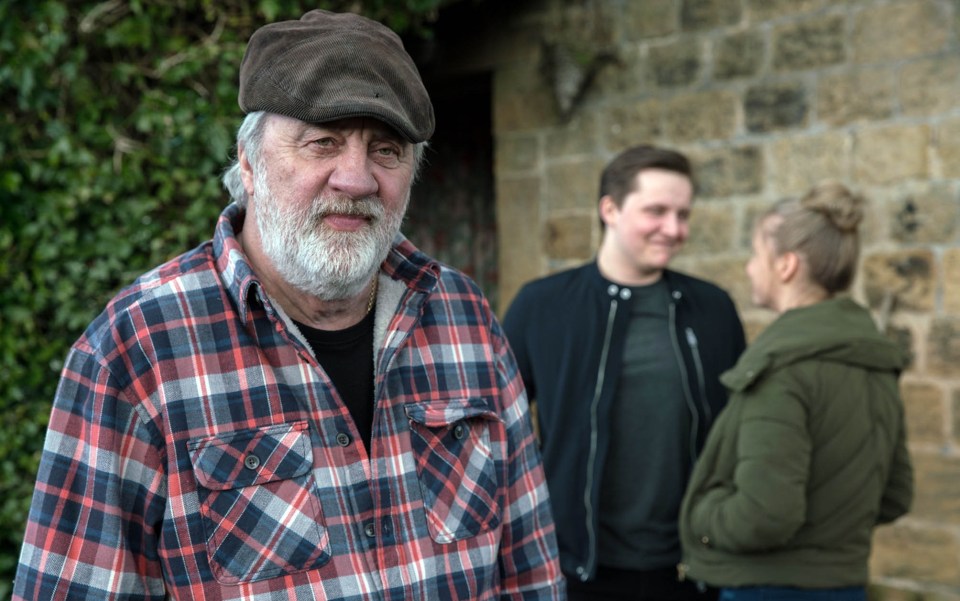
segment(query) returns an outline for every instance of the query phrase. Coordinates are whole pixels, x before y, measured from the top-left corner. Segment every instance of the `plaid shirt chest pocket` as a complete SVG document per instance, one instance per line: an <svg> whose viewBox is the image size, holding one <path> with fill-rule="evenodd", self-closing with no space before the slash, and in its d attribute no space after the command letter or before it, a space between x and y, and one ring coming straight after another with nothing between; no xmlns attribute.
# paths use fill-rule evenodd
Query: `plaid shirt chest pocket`
<svg viewBox="0 0 960 601"><path fill-rule="evenodd" d="M237 431L188 441L188 448L196 478L209 560L217 581L229 584L259 580L319 567L329 560L329 536L323 522L312 470L313 457L308 424L305 420L257 429Z"/></svg>
<svg viewBox="0 0 960 601"><path fill-rule="evenodd" d="M405 404L405 411L411 425L411 439L429 532L436 542L446 543L475 536L499 527L501 519L503 469L505 465L505 429L502 422L484 399L470 398Z"/></svg>

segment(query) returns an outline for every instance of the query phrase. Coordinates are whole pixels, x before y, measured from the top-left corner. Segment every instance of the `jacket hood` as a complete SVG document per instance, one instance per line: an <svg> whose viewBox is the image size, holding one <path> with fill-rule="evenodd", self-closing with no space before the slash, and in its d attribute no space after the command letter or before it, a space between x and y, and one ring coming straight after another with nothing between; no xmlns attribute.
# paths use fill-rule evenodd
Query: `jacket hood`
<svg viewBox="0 0 960 601"><path fill-rule="evenodd" d="M721 375L721 382L732 391L743 391L769 371L813 357L820 361L837 362L877 371L893 371L899 373L907 366L907 358L905 352L879 332L869 312L851 299L844 297L829 300L785 312L766 328L748 348L735 367Z"/></svg>

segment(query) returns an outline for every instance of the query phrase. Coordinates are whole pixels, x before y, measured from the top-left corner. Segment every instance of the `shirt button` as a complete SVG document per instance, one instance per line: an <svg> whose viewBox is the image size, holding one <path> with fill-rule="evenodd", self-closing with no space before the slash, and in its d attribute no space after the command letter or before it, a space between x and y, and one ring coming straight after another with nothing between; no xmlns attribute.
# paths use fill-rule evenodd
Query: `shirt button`
<svg viewBox="0 0 960 601"><path fill-rule="evenodd" d="M467 432L467 428L463 423L458 423L454 428L453 433L456 440L462 440L466 436Z"/></svg>
<svg viewBox="0 0 960 601"><path fill-rule="evenodd" d="M707 545L709 545L710 541L709 537L707 536L702 536L700 540L702 544Z"/></svg>
<svg viewBox="0 0 960 601"><path fill-rule="evenodd" d="M257 469L260 464L260 460L255 454L250 454L245 457L244 462L245 467L251 470Z"/></svg>
<svg viewBox="0 0 960 601"><path fill-rule="evenodd" d="M364 525L364 531L365 535L369 538L374 538L376 534L375 525L371 522Z"/></svg>
<svg viewBox="0 0 960 601"><path fill-rule="evenodd" d="M351 442L351 438L348 434L343 432L339 432L336 436L336 440L339 445L343 447L348 446Z"/></svg>

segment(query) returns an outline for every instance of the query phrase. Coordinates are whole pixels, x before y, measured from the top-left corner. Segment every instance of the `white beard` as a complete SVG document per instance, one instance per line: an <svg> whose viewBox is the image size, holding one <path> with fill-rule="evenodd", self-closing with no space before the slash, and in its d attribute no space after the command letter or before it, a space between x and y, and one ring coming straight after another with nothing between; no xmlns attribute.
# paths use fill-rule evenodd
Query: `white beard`
<svg viewBox="0 0 960 601"><path fill-rule="evenodd" d="M256 198L252 202L254 219L257 225L265 254L279 274L286 282L304 292L325 301L350 298L359 295L385 259L400 228L409 199L409 192L398 210L388 212L377 196L356 199L340 196L317 197L307 206L282 206L271 190L265 165L259 160L254 178ZM363 216L369 220L369 226L350 232L331 229L323 223L323 217L332 213Z"/></svg>

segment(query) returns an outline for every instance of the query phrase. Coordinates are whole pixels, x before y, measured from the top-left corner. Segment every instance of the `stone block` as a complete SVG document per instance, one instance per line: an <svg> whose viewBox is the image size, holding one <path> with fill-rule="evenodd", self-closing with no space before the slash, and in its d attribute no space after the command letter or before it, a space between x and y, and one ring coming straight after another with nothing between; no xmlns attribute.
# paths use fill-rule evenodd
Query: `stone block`
<svg viewBox="0 0 960 601"><path fill-rule="evenodd" d="M889 242L890 225L888 220L890 204L896 202L896 190L892 187L883 189L871 189L861 192L866 202L864 218L859 227L861 248L883 245Z"/></svg>
<svg viewBox="0 0 960 601"><path fill-rule="evenodd" d="M792 17L813 11L829 4L831 0L746 0L749 22L754 23L771 20L777 20Z"/></svg>
<svg viewBox="0 0 960 601"><path fill-rule="evenodd" d="M649 38L669 35L679 31L679 18L676 0L645 0L641 2L630 2L624 3L619 22L622 28L621 38L630 41L637 41Z"/></svg>
<svg viewBox="0 0 960 601"><path fill-rule="evenodd" d="M581 112L562 126L549 131L546 135L544 150L545 156L548 161L553 159L596 154L599 146L598 142L599 134L596 117L591 114L586 114Z"/></svg>
<svg viewBox="0 0 960 601"><path fill-rule="evenodd" d="M542 78L534 62L520 66L506 67L496 70L494 78L493 122L495 134L530 131L554 125L559 121L556 102L552 96L548 87L542 83Z"/></svg>
<svg viewBox="0 0 960 601"><path fill-rule="evenodd" d="M603 168L603 164L594 159L577 161L550 164L546 171L545 185L547 201L546 205L550 213L572 209L585 209L594 210L598 202L599 179Z"/></svg>
<svg viewBox="0 0 960 601"><path fill-rule="evenodd" d="M915 496L911 511L912 517L944 525L960 526L960 457L929 453L913 452L911 458L914 470L915 486ZM960 585L960 571L949 582ZM960 558L960 555L953 555L954 559Z"/></svg>
<svg viewBox="0 0 960 601"><path fill-rule="evenodd" d="M942 276L940 280L943 306L943 310L945 314L953 316L960 316L960 248L950 248L944 251L942 261Z"/></svg>
<svg viewBox="0 0 960 601"><path fill-rule="evenodd" d="M730 138L736 129L736 108L737 98L734 93L727 91L708 91L699 93L680 95L665 102L663 115L665 136L675 142L699 141Z"/></svg>
<svg viewBox="0 0 960 601"><path fill-rule="evenodd" d="M960 178L960 119L954 118L942 121L935 133L934 150L938 159L940 172L944 178Z"/></svg>
<svg viewBox="0 0 960 601"><path fill-rule="evenodd" d="M826 15L826 16L789 23L776 29L773 40L773 66L778 71L791 71L821 68L842 63L846 60L843 15Z"/></svg>
<svg viewBox="0 0 960 601"><path fill-rule="evenodd" d="M809 101L806 90L801 83L772 83L752 86L747 90L744 101L744 112L747 130L752 133L761 133L802 126L806 123Z"/></svg>
<svg viewBox="0 0 960 601"><path fill-rule="evenodd" d="M932 311L934 307L936 282L935 277L935 260L931 251L926 249L909 249L891 252L880 252L867 255L862 261L861 276L867 302L871 308L876 309L882 305L887 294L893 295L893 311Z"/></svg>
<svg viewBox="0 0 960 601"><path fill-rule="evenodd" d="M922 582L932 582L949 585L957 585L960 573L957 569L957 558L960 554L960 545L956 536L948 530L936 527L913 527L897 523L891 526L883 526L876 529L869 568L873 578L892 578Z"/></svg>
<svg viewBox="0 0 960 601"><path fill-rule="evenodd" d="M885 68L868 68L824 75L819 84L816 103L818 119L826 124L837 127L857 122L878 121L889 118L892 114L895 101L895 79L892 69Z"/></svg>
<svg viewBox="0 0 960 601"><path fill-rule="evenodd" d="M730 251L733 244L733 238L736 231L735 214L730 203L726 202L701 202L695 202L690 221L690 233L685 246L690 252L696 254L710 254Z"/></svg>
<svg viewBox="0 0 960 601"><path fill-rule="evenodd" d="M951 424L951 440L954 445L960 444L960 390L955 390L952 395L951 408L952 417Z"/></svg>
<svg viewBox="0 0 960 601"><path fill-rule="evenodd" d="M495 168L497 173L530 171L536 169L540 163L539 143L537 137L532 135L519 135L515 136L501 136L497 138L495 146Z"/></svg>
<svg viewBox="0 0 960 601"><path fill-rule="evenodd" d="M941 317L933 320L927 335L926 348L927 352L926 363L927 371L934 376L954 377L958 375L960 363L960 318ZM960 496L957 501L960 503Z"/></svg>
<svg viewBox="0 0 960 601"><path fill-rule="evenodd" d="M680 17L682 31L702 31L724 26L730 26L739 23L742 17L742 7L740 2L731 2L727 0L681 0Z"/></svg>
<svg viewBox="0 0 960 601"><path fill-rule="evenodd" d="M891 213L889 219L891 226L890 236L896 241L906 243L934 244L951 242L957 238L960 221L960 204L952 187L945 183L933 183L905 191L897 202L892 203L889 209Z"/></svg>
<svg viewBox="0 0 960 601"><path fill-rule="evenodd" d="M744 206L743 212L743 226L739 233L737 244L738 248L746 252L752 252L752 245L754 230L758 220L768 209L772 207L773 202L765 200L758 203L749 203Z"/></svg>
<svg viewBox="0 0 960 601"><path fill-rule="evenodd" d="M700 42L695 38L684 38L678 41L650 47L647 62L647 68L652 85L660 87L678 87L690 85L697 80L701 70L702 62L702 51Z"/></svg>
<svg viewBox="0 0 960 601"><path fill-rule="evenodd" d="M662 117L663 109L661 103L656 100L641 102L633 102L611 107L603 117L605 140L603 145L607 150L615 153L638 144L651 142L662 136Z"/></svg>
<svg viewBox="0 0 960 601"><path fill-rule="evenodd" d="M763 64L765 49L765 44L762 34L753 31L735 33L720 39L714 52L714 58L713 77L719 80L725 80L743 77L750 77L758 74Z"/></svg>
<svg viewBox="0 0 960 601"><path fill-rule="evenodd" d="M854 14L853 32L851 42L854 59L859 63L875 63L915 57L939 52L946 49L951 33L951 22L945 3L934 0L910 0L904 2L882 3L871 3L861 11Z"/></svg>
<svg viewBox="0 0 960 601"><path fill-rule="evenodd" d="M919 116L935 115L952 111L956 107L957 99L960 94L960 58L953 54L938 56L911 62L900 70L900 82L898 88L900 92L900 103L904 114Z"/></svg>
<svg viewBox="0 0 960 601"><path fill-rule="evenodd" d="M522 284L542 274L545 267L543 261L541 227L541 191L540 180L534 177L518 178L499 177L497 181L497 195L496 208L498 239L499 290L500 294L498 307L505 309Z"/></svg>
<svg viewBox="0 0 960 601"><path fill-rule="evenodd" d="M854 136L854 173L857 181L869 185L884 185L906 179L927 177L929 164L927 157L931 140L929 127L925 125L889 125L859 130Z"/></svg>
<svg viewBox="0 0 960 601"><path fill-rule="evenodd" d="M699 148L688 153L693 164L698 185L698 197L723 197L741 194L754 194L762 191L765 173L765 168L763 154L760 148L755 146L739 146L716 149L707 149Z"/></svg>
<svg viewBox="0 0 960 601"><path fill-rule="evenodd" d="M545 225L545 250L549 259L572 259L584 261L588 260L596 254L597 249L593 241L593 228L599 228L598 219L595 214L585 214L581 215L569 215L549 217Z"/></svg>
<svg viewBox="0 0 960 601"><path fill-rule="evenodd" d="M599 70L590 91L592 97L608 100L619 97L634 97L648 93L650 88L646 57L642 52L639 44L620 46L617 50L619 62L607 66Z"/></svg>
<svg viewBox="0 0 960 601"><path fill-rule="evenodd" d="M767 167L774 188L784 194L798 195L804 193L817 183L826 179L847 180L850 160L850 139L848 133L837 131L831 131L824 134L783 137L772 141L770 147L771 164Z"/></svg>
<svg viewBox="0 0 960 601"><path fill-rule="evenodd" d="M940 386L926 382L906 382L901 384L901 392L905 407L908 439L911 444L918 443L936 445L942 445L945 441L944 425L948 423L945 412L946 405L944 392Z"/></svg>

